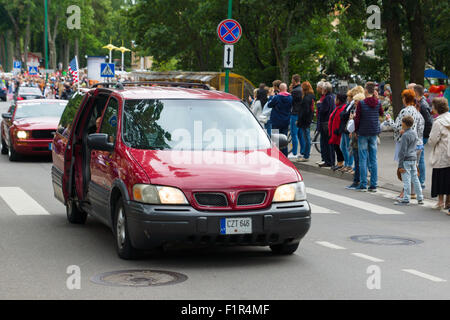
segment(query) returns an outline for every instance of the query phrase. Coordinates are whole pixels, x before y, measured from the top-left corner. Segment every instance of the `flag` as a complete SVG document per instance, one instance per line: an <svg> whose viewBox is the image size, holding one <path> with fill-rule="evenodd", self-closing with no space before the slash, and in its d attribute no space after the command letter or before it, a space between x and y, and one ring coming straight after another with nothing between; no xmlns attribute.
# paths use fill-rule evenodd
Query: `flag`
<svg viewBox="0 0 450 320"><path fill-rule="evenodd" d="M73 83L76 84L80 83L79 82L79 78L78 65L77 57L75 57L69 64L69 68L68 68L71 75L73 79Z"/></svg>

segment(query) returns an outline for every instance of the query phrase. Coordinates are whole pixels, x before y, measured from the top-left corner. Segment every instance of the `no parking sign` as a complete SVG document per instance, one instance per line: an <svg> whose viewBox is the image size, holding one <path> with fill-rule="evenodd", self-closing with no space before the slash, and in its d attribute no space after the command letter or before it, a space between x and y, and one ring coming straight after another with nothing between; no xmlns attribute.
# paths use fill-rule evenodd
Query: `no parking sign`
<svg viewBox="0 0 450 320"><path fill-rule="evenodd" d="M242 28L240 24L235 20L231 19L227 19L222 21L219 25L217 29L217 33L220 40L226 44L233 44L237 43L240 39L242 35Z"/></svg>

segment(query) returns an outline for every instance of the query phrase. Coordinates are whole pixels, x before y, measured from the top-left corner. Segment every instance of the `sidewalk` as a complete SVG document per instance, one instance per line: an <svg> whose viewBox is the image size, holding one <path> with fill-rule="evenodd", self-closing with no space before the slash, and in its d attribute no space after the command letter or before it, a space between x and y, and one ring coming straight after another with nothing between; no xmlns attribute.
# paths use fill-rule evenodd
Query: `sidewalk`
<svg viewBox="0 0 450 320"><path fill-rule="evenodd" d="M395 146L392 132L384 132L380 134L381 143L378 147L378 152L377 156L378 160L378 187L394 191L400 192L403 186L401 181L398 180L396 172L398 164L394 160L394 154ZM293 163L300 171L306 171L338 178L344 179L343 183L343 187L349 185L353 180L353 175L348 173L334 172L329 168L321 168L315 163L320 160L320 154L312 147L310 162L298 162L294 160ZM431 148L427 145L425 149L426 177L426 189L423 191L426 198L431 199L431 181L432 169L429 163L429 157L431 153Z"/></svg>

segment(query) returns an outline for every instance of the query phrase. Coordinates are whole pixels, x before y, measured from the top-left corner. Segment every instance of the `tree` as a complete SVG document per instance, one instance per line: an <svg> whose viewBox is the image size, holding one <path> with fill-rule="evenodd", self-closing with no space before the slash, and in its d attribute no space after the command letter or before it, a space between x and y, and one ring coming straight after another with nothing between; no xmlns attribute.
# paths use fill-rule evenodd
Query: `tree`
<svg viewBox="0 0 450 320"><path fill-rule="evenodd" d="M384 27L386 31L390 72L390 80L392 91L392 101L395 117L403 107L402 103L401 93L405 85L404 74L403 52L402 45L402 35L400 27L401 12L400 1L396 0L383 0L383 6L382 19Z"/></svg>

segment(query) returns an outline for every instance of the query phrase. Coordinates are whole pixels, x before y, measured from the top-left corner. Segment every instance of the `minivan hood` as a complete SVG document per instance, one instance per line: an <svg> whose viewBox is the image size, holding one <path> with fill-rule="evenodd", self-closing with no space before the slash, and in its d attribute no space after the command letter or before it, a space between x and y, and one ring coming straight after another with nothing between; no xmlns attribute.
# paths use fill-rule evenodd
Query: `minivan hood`
<svg viewBox="0 0 450 320"><path fill-rule="evenodd" d="M276 147L267 150L230 152L218 151L166 151L130 149L130 153L146 172L152 184L177 187L185 191L213 191L256 188L273 188L283 184L299 181L301 177L297 170L292 164Z"/></svg>

